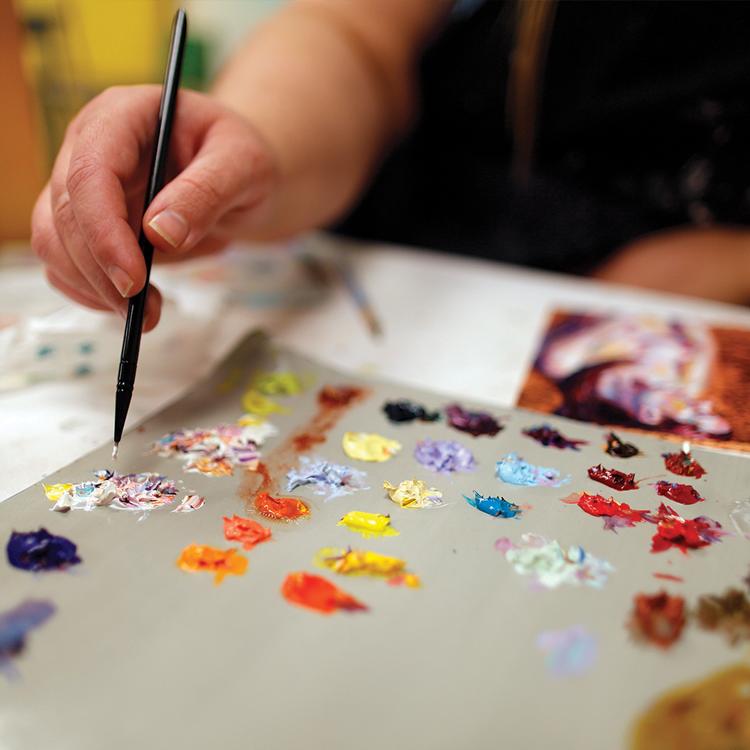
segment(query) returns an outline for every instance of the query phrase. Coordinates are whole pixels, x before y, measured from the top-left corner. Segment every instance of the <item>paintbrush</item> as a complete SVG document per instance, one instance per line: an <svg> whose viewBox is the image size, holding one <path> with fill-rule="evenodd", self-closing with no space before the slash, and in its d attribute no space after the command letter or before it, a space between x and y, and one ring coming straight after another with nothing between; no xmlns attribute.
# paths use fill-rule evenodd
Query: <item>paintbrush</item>
<svg viewBox="0 0 750 750"><path fill-rule="evenodd" d="M187 18L184 10L179 8L174 17L168 57L157 122L153 155L144 203L143 215L157 194L164 186L168 152L179 84L187 27ZM141 227L139 243L146 266L146 279L143 289L129 301L117 382L114 427L113 459L117 457L118 449L132 396L136 372L154 248Z"/></svg>
<svg viewBox="0 0 750 750"><path fill-rule="evenodd" d="M373 307L370 302L362 286L356 276L349 263L346 259L342 259L338 264L338 269L343 282L359 311L372 337L379 338L383 336L383 329Z"/></svg>

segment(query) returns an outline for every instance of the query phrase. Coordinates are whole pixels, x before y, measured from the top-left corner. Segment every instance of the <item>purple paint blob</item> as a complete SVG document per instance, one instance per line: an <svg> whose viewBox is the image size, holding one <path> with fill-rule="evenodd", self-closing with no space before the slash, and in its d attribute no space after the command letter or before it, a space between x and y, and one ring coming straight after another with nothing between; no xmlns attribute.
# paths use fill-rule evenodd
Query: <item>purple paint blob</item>
<svg viewBox="0 0 750 750"><path fill-rule="evenodd" d="M523 434L535 440L546 447L554 447L560 449L565 449L580 450L579 446L589 444L584 440L569 439L547 423L524 429Z"/></svg>
<svg viewBox="0 0 750 750"><path fill-rule="evenodd" d="M80 563L81 559L77 554L77 547L73 542L64 537L51 534L43 527L37 531L27 532L12 532L6 548L8 561L13 566L22 570L35 571L61 569Z"/></svg>
<svg viewBox="0 0 750 750"><path fill-rule="evenodd" d="M434 440L427 439L418 442L414 452L415 459L423 466L440 473L449 473L473 471L476 465L474 458L471 452L459 443L454 441Z"/></svg>
<svg viewBox="0 0 750 750"><path fill-rule="evenodd" d="M597 654L597 644L595 639L583 626L577 625L563 630L541 632L537 638L537 647L545 653L545 664L549 673L556 677L578 676L589 670L594 664Z"/></svg>
<svg viewBox="0 0 750 750"><path fill-rule="evenodd" d="M21 653L24 647L28 632L40 626L54 614L55 608L52 603L42 600L26 600L13 609L0 613L0 669L4 670L10 676L16 676L11 663L11 658Z"/></svg>
<svg viewBox="0 0 750 750"><path fill-rule="evenodd" d="M479 411L475 412L467 410L457 404L450 404L445 409L446 419L449 425L460 431L469 433L475 437L483 435L494 436L503 429L503 428L493 416L486 412Z"/></svg>

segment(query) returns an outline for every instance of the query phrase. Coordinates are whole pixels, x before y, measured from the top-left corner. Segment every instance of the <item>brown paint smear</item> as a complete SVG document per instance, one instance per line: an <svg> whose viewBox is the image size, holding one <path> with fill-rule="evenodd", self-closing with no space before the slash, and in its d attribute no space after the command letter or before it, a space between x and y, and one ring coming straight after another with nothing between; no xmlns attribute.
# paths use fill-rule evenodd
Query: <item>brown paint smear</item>
<svg viewBox="0 0 750 750"><path fill-rule="evenodd" d="M296 464L298 456L325 442L329 433L352 407L366 398L370 393L368 389L351 386L333 386L327 385L320 390L317 397L318 408L314 415L267 455L254 470L246 469L240 489L240 495L248 511L252 509L261 512L256 503L257 497L279 495L278 485L289 469Z"/></svg>
<svg viewBox="0 0 750 750"><path fill-rule="evenodd" d="M702 680L678 687L664 694L643 714L638 718L633 728L630 745L631 750L735 750L750 747L750 665L738 664L713 674Z"/></svg>

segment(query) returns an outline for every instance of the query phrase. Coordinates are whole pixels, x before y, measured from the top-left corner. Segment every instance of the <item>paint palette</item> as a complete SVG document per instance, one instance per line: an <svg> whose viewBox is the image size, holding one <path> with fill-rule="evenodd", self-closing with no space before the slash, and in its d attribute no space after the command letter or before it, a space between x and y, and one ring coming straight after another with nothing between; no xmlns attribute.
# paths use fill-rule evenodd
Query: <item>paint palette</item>
<svg viewBox="0 0 750 750"><path fill-rule="evenodd" d="M5 532L49 531L34 537L14 537L13 561L32 559L35 567L3 563L0 610L0 745L11 750L46 748L221 747L429 748L676 747L664 706L638 721L662 694L697 679L735 687L748 628L743 613L750 511L745 508L750 467L746 458L699 450L689 457L707 473L681 476L667 471L662 453L678 453L676 467L692 467L677 444L623 431L617 436L640 451L625 458L605 453L607 429L521 410L503 411L331 370L254 336L245 340L211 378L188 396L125 436L116 468L106 445L44 480L48 489L36 484L0 506ZM684 727L723 721L718 709L679 719ZM735 726L748 727L750 707L735 704ZM721 612L735 611L733 631ZM727 678L712 674L732 666Z"/></svg>

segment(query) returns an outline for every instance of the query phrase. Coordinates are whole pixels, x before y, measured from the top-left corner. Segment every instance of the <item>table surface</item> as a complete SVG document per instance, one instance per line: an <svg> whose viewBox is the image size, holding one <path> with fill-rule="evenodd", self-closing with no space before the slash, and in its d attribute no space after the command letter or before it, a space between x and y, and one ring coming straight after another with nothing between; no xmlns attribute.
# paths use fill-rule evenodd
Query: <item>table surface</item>
<svg viewBox="0 0 750 750"><path fill-rule="evenodd" d="M513 405L550 311L558 307L586 310L625 310L689 316L722 323L750 325L750 311L744 308L648 292L594 281L416 249L354 243L317 235L299 241L294 247L236 248L222 256L156 269L154 277L168 300L159 327L144 339L135 394L128 421L131 427L179 397L204 376L249 331L260 326L270 332L278 342L344 371L378 376L447 395L458 394L504 406ZM4 427L0 441L0 501L111 439L115 378L123 322L78 308L47 287L39 267L28 260L15 266L6 261L0 269L0 346L4 343L5 377L13 376L13 353L51 337L54 341L83 340L93 343L93 371L88 377L47 379L29 386L0 391L0 411ZM345 254L383 324L384 336L373 340L342 282L332 284L325 293L301 301L292 294L237 296L238 277L233 278L239 257L253 259L247 272L253 277L269 272L273 284L290 286L299 283L290 271L300 246L329 260Z"/></svg>

